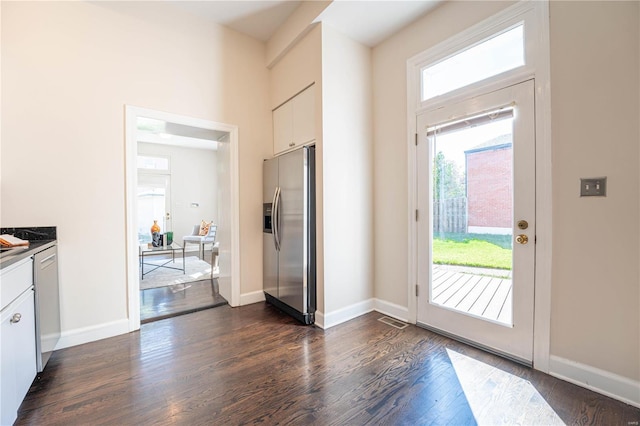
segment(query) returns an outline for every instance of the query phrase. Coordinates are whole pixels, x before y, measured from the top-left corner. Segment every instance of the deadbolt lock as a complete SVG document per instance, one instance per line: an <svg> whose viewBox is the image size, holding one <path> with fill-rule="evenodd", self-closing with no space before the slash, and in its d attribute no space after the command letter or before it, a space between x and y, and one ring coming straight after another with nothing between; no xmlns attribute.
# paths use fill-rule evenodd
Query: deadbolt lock
<svg viewBox="0 0 640 426"><path fill-rule="evenodd" d="M528 243L528 239L527 235L521 234L516 237L516 242L520 244L526 244Z"/></svg>
<svg viewBox="0 0 640 426"><path fill-rule="evenodd" d="M525 220L522 220L518 221L517 225L519 229L524 230L528 228L528 222Z"/></svg>

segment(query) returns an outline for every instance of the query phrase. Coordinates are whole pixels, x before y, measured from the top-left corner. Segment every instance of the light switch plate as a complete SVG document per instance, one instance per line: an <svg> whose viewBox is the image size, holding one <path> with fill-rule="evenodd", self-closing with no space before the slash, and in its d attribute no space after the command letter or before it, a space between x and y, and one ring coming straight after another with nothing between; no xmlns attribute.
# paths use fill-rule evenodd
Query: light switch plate
<svg viewBox="0 0 640 426"><path fill-rule="evenodd" d="M580 197L589 196L606 196L606 185L607 177L602 177L598 178L580 178Z"/></svg>

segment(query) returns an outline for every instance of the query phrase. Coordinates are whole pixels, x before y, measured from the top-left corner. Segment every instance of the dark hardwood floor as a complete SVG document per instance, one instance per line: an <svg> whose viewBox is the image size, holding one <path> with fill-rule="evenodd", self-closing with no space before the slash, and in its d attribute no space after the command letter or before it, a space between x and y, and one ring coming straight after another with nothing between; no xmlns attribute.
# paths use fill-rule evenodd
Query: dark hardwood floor
<svg viewBox="0 0 640 426"><path fill-rule="evenodd" d="M140 331L55 352L42 376L34 382L19 412L17 425L132 425L165 424L205 425L273 424L314 425L528 424L533 425L564 424L633 425L640 421L640 410L633 407L411 325L401 330L377 321L383 315L373 312L327 330L301 325L267 304L259 303L239 308L221 307L145 324Z"/></svg>
<svg viewBox="0 0 640 426"><path fill-rule="evenodd" d="M229 303L219 293L218 280L214 278L187 283L183 290L178 286L154 288L140 291L140 311L141 323L146 323L175 316L194 312L205 309L217 307ZM212 260L211 251L206 250L204 254L204 260L211 264ZM158 255L157 258L169 258L171 255Z"/></svg>

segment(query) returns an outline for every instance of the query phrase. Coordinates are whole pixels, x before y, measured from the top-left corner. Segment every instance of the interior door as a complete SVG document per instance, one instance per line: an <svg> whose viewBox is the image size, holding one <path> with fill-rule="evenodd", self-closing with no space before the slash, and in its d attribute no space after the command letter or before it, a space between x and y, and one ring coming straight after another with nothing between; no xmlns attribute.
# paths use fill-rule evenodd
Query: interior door
<svg viewBox="0 0 640 426"><path fill-rule="evenodd" d="M417 118L418 145L417 150L417 194L419 218L417 223L418 283L418 323L528 364L533 360L533 326L535 231L535 152L534 81L525 82L421 114Z"/></svg>
<svg viewBox="0 0 640 426"><path fill-rule="evenodd" d="M161 229L161 233L172 230L171 219L171 184L170 175L166 174L145 173L139 172L138 177L137 199L138 207L138 239L140 243L151 242L150 228L156 219Z"/></svg>

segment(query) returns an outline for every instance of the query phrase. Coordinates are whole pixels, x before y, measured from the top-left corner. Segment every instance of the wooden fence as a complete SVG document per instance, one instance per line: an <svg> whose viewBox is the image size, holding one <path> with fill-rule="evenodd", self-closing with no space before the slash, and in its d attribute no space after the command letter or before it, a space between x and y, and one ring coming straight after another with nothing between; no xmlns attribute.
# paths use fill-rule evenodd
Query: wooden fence
<svg viewBox="0 0 640 426"><path fill-rule="evenodd" d="M455 198L440 200L434 200L433 205L433 233L467 233L467 201L466 197Z"/></svg>

